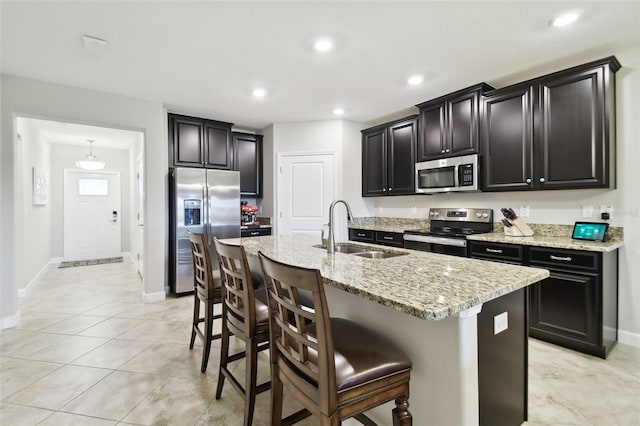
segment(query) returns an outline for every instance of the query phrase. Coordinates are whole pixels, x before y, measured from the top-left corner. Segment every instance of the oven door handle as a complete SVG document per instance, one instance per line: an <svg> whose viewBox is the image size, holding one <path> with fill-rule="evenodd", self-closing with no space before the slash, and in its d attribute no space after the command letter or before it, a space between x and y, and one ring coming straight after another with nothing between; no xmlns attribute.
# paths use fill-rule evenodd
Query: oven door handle
<svg viewBox="0 0 640 426"><path fill-rule="evenodd" d="M410 241L426 243L431 243L450 246L461 247L467 247L467 242L463 239L451 238L431 236L407 234L403 234L403 239L406 241Z"/></svg>

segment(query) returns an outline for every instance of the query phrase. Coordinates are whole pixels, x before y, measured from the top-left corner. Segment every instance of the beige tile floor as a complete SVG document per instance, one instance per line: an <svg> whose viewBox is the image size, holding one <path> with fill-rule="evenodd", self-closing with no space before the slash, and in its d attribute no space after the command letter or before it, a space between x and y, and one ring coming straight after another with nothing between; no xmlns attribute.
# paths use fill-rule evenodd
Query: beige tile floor
<svg viewBox="0 0 640 426"><path fill-rule="evenodd" d="M158 304L142 304L142 284L131 261L126 258L125 263L60 269L51 264L40 280L30 286L25 297L20 299L20 316L17 327L1 331L0 337L0 425L242 425L242 398L227 384L221 400L215 401L219 344L214 342L208 371L204 375L199 372L201 346L188 350L192 297L170 298ZM530 340L530 409L528 426L549 425L640 425L640 349L619 344L606 361L536 341ZM255 425L268 425L269 391L257 397ZM261 353L259 381L269 378L267 357ZM301 424L316 425L315 419L308 419ZM285 412L291 412L295 407L285 405ZM238 364L237 371L242 374L243 366Z"/></svg>

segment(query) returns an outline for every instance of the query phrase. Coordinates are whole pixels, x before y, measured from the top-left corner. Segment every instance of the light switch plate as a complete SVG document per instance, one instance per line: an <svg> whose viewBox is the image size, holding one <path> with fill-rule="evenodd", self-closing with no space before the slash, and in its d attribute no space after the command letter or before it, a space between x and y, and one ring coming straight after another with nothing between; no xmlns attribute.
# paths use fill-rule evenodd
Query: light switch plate
<svg viewBox="0 0 640 426"><path fill-rule="evenodd" d="M592 218L593 216L593 206L591 205L589 206L582 206L582 217L585 218Z"/></svg>
<svg viewBox="0 0 640 426"><path fill-rule="evenodd" d="M508 328L508 312L504 312L495 316L494 317L494 335L496 335L503 331L507 330Z"/></svg>

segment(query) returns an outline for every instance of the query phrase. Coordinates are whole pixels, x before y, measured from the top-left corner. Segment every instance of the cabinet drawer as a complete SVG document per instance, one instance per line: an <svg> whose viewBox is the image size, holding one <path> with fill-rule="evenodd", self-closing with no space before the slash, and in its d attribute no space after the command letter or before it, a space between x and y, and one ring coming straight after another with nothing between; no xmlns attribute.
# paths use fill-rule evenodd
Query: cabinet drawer
<svg viewBox="0 0 640 426"><path fill-rule="evenodd" d="M353 241L372 242L374 241L374 231L370 230L357 229L349 228L349 239Z"/></svg>
<svg viewBox="0 0 640 426"><path fill-rule="evenodd" d="M580 270L597 271L599 263L599 254L595 253L567 250L556 250L544 248L531 247L529 253L529 264L547 267L552 267L565 269L567 268Z"/></svg>
<svg viewBox="0 0 640 426"><path fill-rule="evenodd" d="M403 247L404 245L403 234L399 233L386 232L380 231L376 231L375 236L375 242L380 244L392 246Z"/></svg>
<svg viewBox="0 0 640 426"><path fill-rule="evenodd" d="M258 228L254 229L242 229L241 232L241 237L249 237L260 236L271 235L271 228Z"/></svg>
<svg viewBox="0 0 640 426"><path fill-rule="evenodd" d="M522 264L523 260L523 247L518 245L503 244L497 243L474 242L476 241L470 243L470 257L488 259L508 263Z"/></svg>

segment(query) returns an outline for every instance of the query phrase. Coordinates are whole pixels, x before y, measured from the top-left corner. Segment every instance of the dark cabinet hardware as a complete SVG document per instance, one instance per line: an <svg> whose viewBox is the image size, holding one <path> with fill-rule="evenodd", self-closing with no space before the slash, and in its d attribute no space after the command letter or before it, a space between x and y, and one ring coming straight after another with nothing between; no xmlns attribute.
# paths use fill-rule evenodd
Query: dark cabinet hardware
<svg viewBox="0 0 640 426"><path fill-rule="evenodd" d="M398 195L415 194L414 174L415 156L415 150L417 138L417 116L412 116L404 119L370 128L362 131L362 196Z"/></svg>
<svg viewBox="0 0 640 426"><path fill-rule="evenodd" d="M420 110L418 142L417 147L417 162L436 159L449 156L457 156L479 153L479 118L480 100L483 93L494 88L484 83L477 85L416 105Z"/></svg>
<svg viewBox="0 0 640 426"><path fill-rule="evenodd" d="M615 187L615 73L621 67L615 57L610 57L486 93L482 100L481 117L481 151L483 155L484 191L598 188Z"/></svg>

